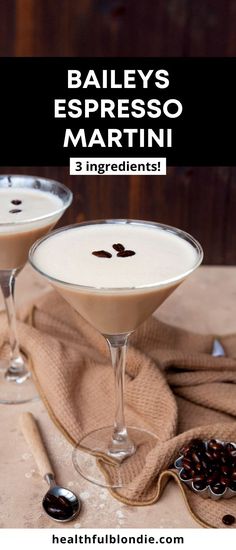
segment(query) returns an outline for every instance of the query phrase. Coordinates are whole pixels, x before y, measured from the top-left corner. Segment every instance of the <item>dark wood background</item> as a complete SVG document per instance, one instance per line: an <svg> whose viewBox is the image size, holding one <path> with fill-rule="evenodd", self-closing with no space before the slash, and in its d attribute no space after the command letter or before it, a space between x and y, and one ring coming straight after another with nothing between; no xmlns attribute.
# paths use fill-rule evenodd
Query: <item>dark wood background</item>
<svg viewBox="0 0 236 550"><path fill-rule="evenodd" d="M236 0L38 0L0 0L0 56L7 56L236 56ZM205 253L205 262L212 264L236 264L236 168L169 168L166 177L113 177L103 176L69 177L67 168L13 167L0 168L3 173L22 173L35 174L61 180L74 191L74 203L62 219L63 224L84 220L109 217L126 217L155 220L177 226L190 232L202 243Z"/></svg>

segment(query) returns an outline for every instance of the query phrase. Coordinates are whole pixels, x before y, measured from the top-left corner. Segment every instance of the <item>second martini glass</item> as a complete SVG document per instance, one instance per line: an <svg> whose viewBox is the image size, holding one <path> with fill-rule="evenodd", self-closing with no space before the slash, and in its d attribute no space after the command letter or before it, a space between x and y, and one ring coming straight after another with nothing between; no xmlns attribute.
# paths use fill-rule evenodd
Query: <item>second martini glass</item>
<svg viewBox="0 0 236 550"><path fill-rule="evenodd" d="M72 201L72 194L70 190L59 182L38 177L21 175L1 175L0 180L0 286L4 298L9 328L10 359L0 361L0 404L12 404L28 402L38 397L27 366L27 360L20 347L17 331L14 298L15 278L27 261L29 248L35 240L46 233L55 225Z"/></svg>
<svg viewBox="0 0 236 550"><path fill-rule="evenodd" d="M113 426L103 426L84 436L78 444L73 453L73 460L75 467L83 477L99 485L106 487L121 487L126 484L132 469L123 467L144 444L151 449L155 444L157 439L156 435L141 427L126 427L124 411L124 378L128 337L174 290L184 279L198 267L202 260L203 255L201 247L195 239L183 231L156 223L133 220L106 220L83 223L53 231L50 235L36 242L30 252L30 264L40 273L46 277L66 300L90 323L102 333L108 344L115 377L115 418ZM96 459L99 455L113 462L113 476L110 480L100 467L96 467ZM88 458L84 461L81 449L88 451Z"/></svg>

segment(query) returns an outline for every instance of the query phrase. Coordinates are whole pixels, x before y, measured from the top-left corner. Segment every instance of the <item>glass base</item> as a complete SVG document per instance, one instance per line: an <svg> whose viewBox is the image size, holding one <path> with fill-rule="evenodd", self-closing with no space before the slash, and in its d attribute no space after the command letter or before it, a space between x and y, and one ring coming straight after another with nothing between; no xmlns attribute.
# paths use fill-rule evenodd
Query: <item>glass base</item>
<svg viewBox="0 0 236 550"><path fill-rule="evenodd" d="M31 374L29 371L26 378L25 374L19 382L13 379L9 380L6 376L6 373L9 366L9 362L5 361L0 361L0 404L12 404L25 403L39 399L35 386L32 380Z"/></svg>
<svg viewBox="0 0 236 550"><path fill-rule="evenodd" d="M132 442L135 448L134 454L122 460L114 459L109 452L109 445L111 441L114 428L113 426L106 426L91 432L82 438L73 450L72 457L73 464L78 473L87 480L102 487L111 488L119 488L127 486L138 476L144 467L146 454L157 444L158 438L155 434L143 429L135 427L128 427L127 429L129 438ZM135 468L132 467L135 460Z"/></svg>

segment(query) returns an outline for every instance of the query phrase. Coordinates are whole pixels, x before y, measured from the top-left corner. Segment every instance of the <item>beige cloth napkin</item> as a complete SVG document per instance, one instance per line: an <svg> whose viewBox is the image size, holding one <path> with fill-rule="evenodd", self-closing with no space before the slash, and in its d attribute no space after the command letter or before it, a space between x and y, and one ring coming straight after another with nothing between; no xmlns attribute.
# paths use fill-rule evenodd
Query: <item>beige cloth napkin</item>
<svg viewBox="0 0 236 550"><path fill-rule="evenodd" d="M211 353L213 337L199 335L166 325L151 317L131 336L126 369L125 405L127 423L132 426L141 426L157 434L159 440L150 447L144 444L135 456L129 459L128 466L122 464L124 479L127 473L133 478L127 487L111 491L114 497L130 505L149 505L158 500L169 478L173 477L179 485L190 512L201 525L207 527L225 527L221 520L223 516L230 513L236 516L236 499L215 501L202 499L180 483L175 471L169 469L182 445L193 437L211 438L216 437L228 441L236 441L236 336L231 335L221 339L228 358L212 358ZM113 374L108 351L104 338L75 312L55 291L45 295L32 310L28 323L19 320L18 327L21 344L31 358L33 375L43 400L53 420L70 442L76 443L83 434L110 423L114 408ZM0 314L0 345L1 355L7 355L7 326L5 313ZM114 468L100 461L100 466L112 478Z"/></svg>

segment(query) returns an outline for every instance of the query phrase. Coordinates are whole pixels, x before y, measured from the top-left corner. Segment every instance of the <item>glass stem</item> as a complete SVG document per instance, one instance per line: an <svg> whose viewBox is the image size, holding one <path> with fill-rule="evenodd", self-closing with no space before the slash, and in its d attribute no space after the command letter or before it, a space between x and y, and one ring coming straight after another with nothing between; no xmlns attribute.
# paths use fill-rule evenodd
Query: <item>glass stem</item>
<svg viewBox="0 0 236 550"><path fill-rule="evenodd" d="M21 383L31 374L27 371L24 360L20 352L16 326L16 317L14 300L14 296L15 280L16 270L11 271L4 271L0 272L0 284L2 291L5 303L6 310L8 319L9 329L10 357L10 364L5 374L7 380Z"/></svg>
<svg viewBox="0 0 236 550"><path fill-rule="evenodd" d="M115 382L115 414L114 429L111 441L109 445L108 454L120 460L132 455L135 451L135 447L129 438L125 422L124 407L124 380L126 359L127 343L129 334L123 334L119 335L113 335L105 336L108 343L111 355L112 365L114 370Z"/></svg>

